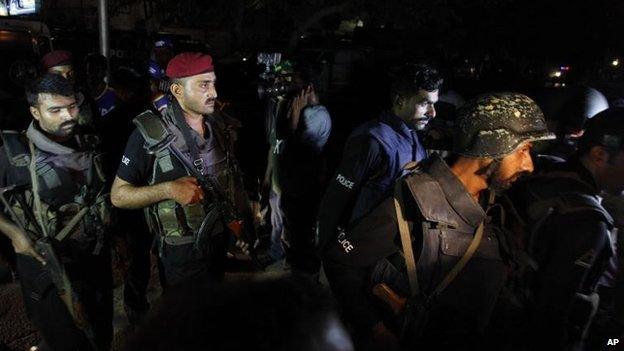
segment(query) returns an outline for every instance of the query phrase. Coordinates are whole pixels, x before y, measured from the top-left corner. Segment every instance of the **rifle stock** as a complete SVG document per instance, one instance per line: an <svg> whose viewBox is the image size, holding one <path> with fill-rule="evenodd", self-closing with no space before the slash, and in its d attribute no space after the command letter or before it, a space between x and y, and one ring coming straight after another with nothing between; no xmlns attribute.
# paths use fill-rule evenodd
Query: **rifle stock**
<svg viewBox="0 0 624 351"><path fill-rule="evenodd" d="M375 284L372 291L374 296L375 296L382 300L392 311L396 315L401 315L405 311L407 303L407 299L399 295L386 284L385 283Z"/></svg>

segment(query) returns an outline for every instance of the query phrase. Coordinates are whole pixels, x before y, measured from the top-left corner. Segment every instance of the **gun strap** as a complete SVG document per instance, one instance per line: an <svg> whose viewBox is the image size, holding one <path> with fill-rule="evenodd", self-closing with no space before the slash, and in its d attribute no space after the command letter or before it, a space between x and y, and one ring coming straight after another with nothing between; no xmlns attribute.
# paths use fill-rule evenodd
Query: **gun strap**
<svg viewBox="0 0 624 351"><path fill-rule="evenodd" d="M88 212L89 211L89 207L85 205L81 208L79 212L74 215L70 220L63 228L55 237L56 240L61 241L69 234L80 221Z"/></svg>
<svg viewBox="0 0 624 351"><path fill-rule="evenodd" d="M190 127L184 118L182 109L177 101L172 101L172 114L175 121L177 125L180 129L182 133L183 138L188 146L191 156L192 160L192 164L197 173L203 177L204 177L204 169L203 160L200 156L199 149L195 140L192 136L191 129Z"/></svg>
<svg viewBox="0 0 624 351"><path fill-rule="evenodd" d="M35 216L41 229L44 236L48 236L48 230L45 219L45 215L43 212L43 208L39 193L39 186L38 177L36 173L36 151L33 142L28 138L29 149L30 151L30 156L29 171L31 180L35 212Z"/></svg>
<svg viewBox="0 0 624 351"><path fill-rule="evenodd" d="M414 256L409 226L403 210L402 185L402 181L398 181L395 186L395 191L394 202L396 214L401 240L411 294L412 297L419 295L419 287L417 273L417 261ZM482 239L484 231L484 222L481 222L477 229L475 234L465 253L439 284L435 288L430 297L438 295L445 290L448 286L458 275L475 253ZM494 193L492 192L489 197L488 205L492 205L494 198ZM423 228L423 235L427 235L426 234Z"/></svg>
<svg viewBox="0 0 624 351"><path fill-rule="evenodd" d="M183 112L177 101L172 101L172 112L177 125L180 129L190 152L192 160L187 157L172 143L167 147L170 151L182 164L188 172L206 186L210 187L207 195L213 197L213 203L219 203L218 195L227 198L221 194L219 185L214 181L210 175L205 174L203 161L199 154L199 150L194 138L192 136L190 127L183 117Z"/></svg>
<svg viewBox="0 0 624 351"><path fill-rule="evenodd" d="M409 227L403 209L402 181L398 181L395 186L394 204L397 220L403 251L407 272L410 289L412 296L416 296L419 292L419 287L417 275L417 270L415 257L413 253L413 249Z"/></svg>
<svg viewBox="0 0 624 351"><path fill-rule="evenodd" d="M480 243L483 236L484 230L484 222L481 222L469 246L464 254L439 285L435 289L431 295L432 296L436 296L442 292L458 275L472 257L476 251Z"/></svg>

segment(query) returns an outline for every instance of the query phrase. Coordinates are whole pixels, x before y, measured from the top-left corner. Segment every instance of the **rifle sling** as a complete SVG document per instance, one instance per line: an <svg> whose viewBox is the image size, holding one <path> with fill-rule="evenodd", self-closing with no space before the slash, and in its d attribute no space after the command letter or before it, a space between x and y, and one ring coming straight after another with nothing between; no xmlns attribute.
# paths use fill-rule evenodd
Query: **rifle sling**
<svg viewBox="0 0 624 351"><path fill-rule="evenodd" d="M194 138L192 137L191 128L183 117L183 112L177 101L174 101L172 104L173 114L172 112L176 124L180 129L182 133L183 138L189 149L191 155L193 168L198 173L203 177L204 173L203 161L200 156L199 150L196 142Z"/></svg>
<svg viewBox="0 0 624 351"><path fill-rule="evenodd" d="M195 141L191 134L191 129L188 124L184 119L181 108L175 100L172 105L174 118L177 125L181 131L185 142L189 148L192 160L187 157L171 142L167 147L170 151L180 162L191 175L198 179L198 180L203 187L208 187L207 191L207 195L213 197L212 202L218 205L219 201L219 187L210 176L204 174L203 161L199 154L199 150Z"/></svg>
<svg viewBox="0 0 624 351"><path fill-rule="evenodd" d="M39 185L38 178L36 172L36 153L34 143L28 137L28 141L30 153L29 173L31 178L35 215L36 219L41 230L44 236L49 236L48 229L44 218L43 207L39 194Z"/></svg>

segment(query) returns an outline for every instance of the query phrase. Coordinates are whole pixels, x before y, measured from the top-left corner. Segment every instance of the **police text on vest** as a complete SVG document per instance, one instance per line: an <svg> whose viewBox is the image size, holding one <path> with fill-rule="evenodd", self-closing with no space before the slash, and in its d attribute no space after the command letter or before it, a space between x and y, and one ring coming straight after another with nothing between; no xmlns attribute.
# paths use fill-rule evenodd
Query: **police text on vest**
<svg viewBox="0 0 624 351"><path fill-rule="evenodd" d="M340 184L349 189L353 189L354 183L353 181L350 181L342 175L340 174L338 174L336 178Z"/></svg>
<svg viewBox="0 0 624 351"><path fill-rule="evenodd" d="M343 232L338 235L338 240L339 244L341 244L346 254L350 253L350 251L354 249L353 245L345 238L346 236L344 232Z"/></svg>

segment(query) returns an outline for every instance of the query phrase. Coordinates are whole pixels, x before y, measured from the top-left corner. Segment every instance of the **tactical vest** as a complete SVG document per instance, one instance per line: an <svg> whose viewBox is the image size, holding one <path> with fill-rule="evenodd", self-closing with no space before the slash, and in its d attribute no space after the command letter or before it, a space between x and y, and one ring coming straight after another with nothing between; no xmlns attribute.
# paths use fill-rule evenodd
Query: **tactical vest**
<svg viewBox="0 0 624 351"><path fill-rule="evenodd" d="M421 294L428 297L466 252L480 223L485 220L484 234L477 250L463 269L447 288L431 301L431 319L437 318L432 325L442 328L441 322L447 330L479 332L486 327L497 296L505 281L507 265L503 259L504 233L472 198L442 160L434 158L428 169L437 173L435 177L425 171L417 171L404 177L404 182L411 195L407 208L409 220L414 223L411 228L414 250L417 261L418 278ZM372 274L372 285L383 282L389 285L398 293L404 296L411 296L402 251L398 250L376 264Z"/></svg>
<svg viewBox="0 0 624 351"><path fill-rule="evenodd" d="M170 144L177 149L190 160L192 160L190 150L179 127L175 124L173 114L175 109L166 109L165 115L161 117L150 111L146 111L133 120L145 140L144 146L149 154L155 156L149 183L151 185L173 180L185 175L189 175L180 161L171 152L169 148ZM158 235L161 241L171 245L181 245L193 243L197 240L196 235L204 219L207 215L213 218L209 221L212 235L222 233L224 228L216 209L202 204L181 205L170 199L156 203L146 209L146 215L151 231ZM223 122L215 119L214 123L206 123L210 137L202 147L198 145L199 155L203 162L205 177L211 177L221 187L220 191L224 191L226 197L236 204L245 203L236 189L241 189L242 185L237 166L229 155L231 148L229 135Z"/></svg>
<svg viewBox="0 0 624 351"><path fill-rule="evenodd" d="M385 156L385 167L366 181L361 187L350 220L355 220L366 214L376 206L385 198L391 194L395 181L404 174L404 166L410 162L418 162L426 157L426 152L418 140L415 131L409 129L407 125L397 117L389 113L385 113L377 120L368 123L356 129L351 137L357 137L366 135L371 137L379 143Z"/></svg>
<svg viewBox="0 0 624 351"><path fill-rule="evenodd" d="M11 131L0 131L9 162L18 174L23 174L25 179L15 179L15 183L32 184L33 180L38 184L38 193L41 203L43 232L61 242L68 240L81 249L93 249L92 254L98 254L104 242L105 229L112 223L113 218L109 195L105 188L105 178L102 169L102 155L92 149L99 142L96 136L77 134L76 139L78 148L74 149L52 142L31 124L26 133ZM24 212L18 203L14 203L11 209L31 228L41 225L27 221ZM24 190L28 204L36 208L32 187ZM29 143L32 143L35 154L34 168L31 163L32 155ZM71 221L77 221L74 226L69 225Z"/></svg>

